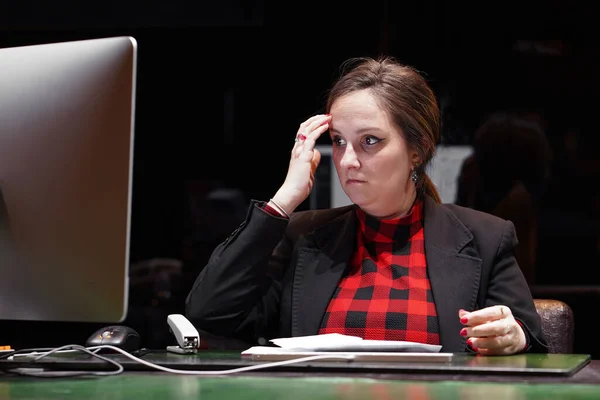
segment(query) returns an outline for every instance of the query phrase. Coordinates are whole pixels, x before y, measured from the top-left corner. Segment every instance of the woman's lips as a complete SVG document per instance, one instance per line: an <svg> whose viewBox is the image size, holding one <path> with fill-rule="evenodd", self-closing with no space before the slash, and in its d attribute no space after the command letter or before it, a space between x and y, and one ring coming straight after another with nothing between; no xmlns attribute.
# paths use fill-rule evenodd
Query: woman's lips
<svg viewBox="0 0 600 400"><path fill-rule="evenodd" d="M365 183L365 181L354 179L348 179L346 182L346 184L352 185L354 184L358 184Z"/></svg>

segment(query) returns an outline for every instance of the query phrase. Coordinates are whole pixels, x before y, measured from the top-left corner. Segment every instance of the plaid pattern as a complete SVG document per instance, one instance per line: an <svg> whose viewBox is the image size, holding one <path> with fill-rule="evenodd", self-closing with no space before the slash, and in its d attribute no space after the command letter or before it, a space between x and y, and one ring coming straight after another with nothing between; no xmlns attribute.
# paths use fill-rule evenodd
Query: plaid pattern
<svg viewBox="0 0 600 400"><path fill-rule="evenodd" d="M367 339L409 341L430 344L439 344L439 326L427 272L424 247L423 214L423 201L417 199L409 215L395 219L381 221L357 209L357 215L360 222L360 227L357 233L357 247L347 273L340 282L330 302L323 318L319 334L336 333L357 336Z"/></svg>
<svg viewBox="0 0 600 400"><path fill-rule="evenodd" d="M279 217L288 218L272 207L266 202L264 204L263 202L262 208L263 210L271 215Z"/></svg>

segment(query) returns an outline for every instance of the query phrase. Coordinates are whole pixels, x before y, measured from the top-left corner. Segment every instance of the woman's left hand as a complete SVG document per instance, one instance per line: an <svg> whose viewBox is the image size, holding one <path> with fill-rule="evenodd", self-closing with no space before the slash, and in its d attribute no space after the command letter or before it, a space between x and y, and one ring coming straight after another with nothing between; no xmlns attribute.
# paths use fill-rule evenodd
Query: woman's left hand
<svg viewBox="0 0 600 400"><path fill-rule="evenodd" d="M463 310L459 310L459 317L462 324L466 326L461 330L460 334L467 337L467 341L474 350L483 355L508 355L520 352L526 347L526 337L522 327L515 319L509 307L502 305L497 305L470 312Z"/></svg>

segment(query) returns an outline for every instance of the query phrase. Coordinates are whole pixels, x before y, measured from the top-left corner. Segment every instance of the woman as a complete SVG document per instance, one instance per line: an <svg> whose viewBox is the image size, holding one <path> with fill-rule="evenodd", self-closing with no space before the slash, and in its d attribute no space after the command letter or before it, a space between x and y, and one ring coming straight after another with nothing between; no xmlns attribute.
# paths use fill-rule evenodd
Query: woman
<svg viewBox="0 0 600 400"><path fill-rule="evenodd" d="M436 189L424 171L433 154L439 135L439 112L435 95L419 73L388 58L377 60L364 58L348 62L346 71L328 93L327 114L313 116L300 125L285 181L269 202L253 201L245 220L213 253L187 297L186 315L198 328L214 334L240 338L253 343L264 343L265 339L336 332L370 339L401 340L441 345L444 352L474 351L486 355L514 354L525 351L547 352L540 321L527 285L513 255L517 241L512 223L490 215L453 205L441 205ZM320 157L314 142L327 131L333 142L333 158L342 187L354 205L327 210L293 211L309 196Z"/></svg>

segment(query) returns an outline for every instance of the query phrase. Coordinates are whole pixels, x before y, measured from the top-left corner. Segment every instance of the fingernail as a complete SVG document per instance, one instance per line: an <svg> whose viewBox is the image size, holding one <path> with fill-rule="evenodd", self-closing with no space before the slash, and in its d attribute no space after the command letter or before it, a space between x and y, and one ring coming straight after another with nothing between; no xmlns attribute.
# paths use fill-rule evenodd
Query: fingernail
<svg viewBox="0 0 600 400"><path fill-rule="evenodd" d="M478 348L474 346L472 341L473 340L469 339L468 338L467 343L471 348L474 351L478 351Z"/></svg>
<svg viewBox="0 0 600 400"><path fill-rule="evenodd" d="M464 328L460 331L460 335L463 336L467 336L467 330L468 329Z"/></svg>
<svg viewBox="0 0 600 400"><path fill-rule="evenodd" d="M466 317L462 317L461 319L460 317L460 322L464 324L466 324L468 322L468 318Z"/></svg>

